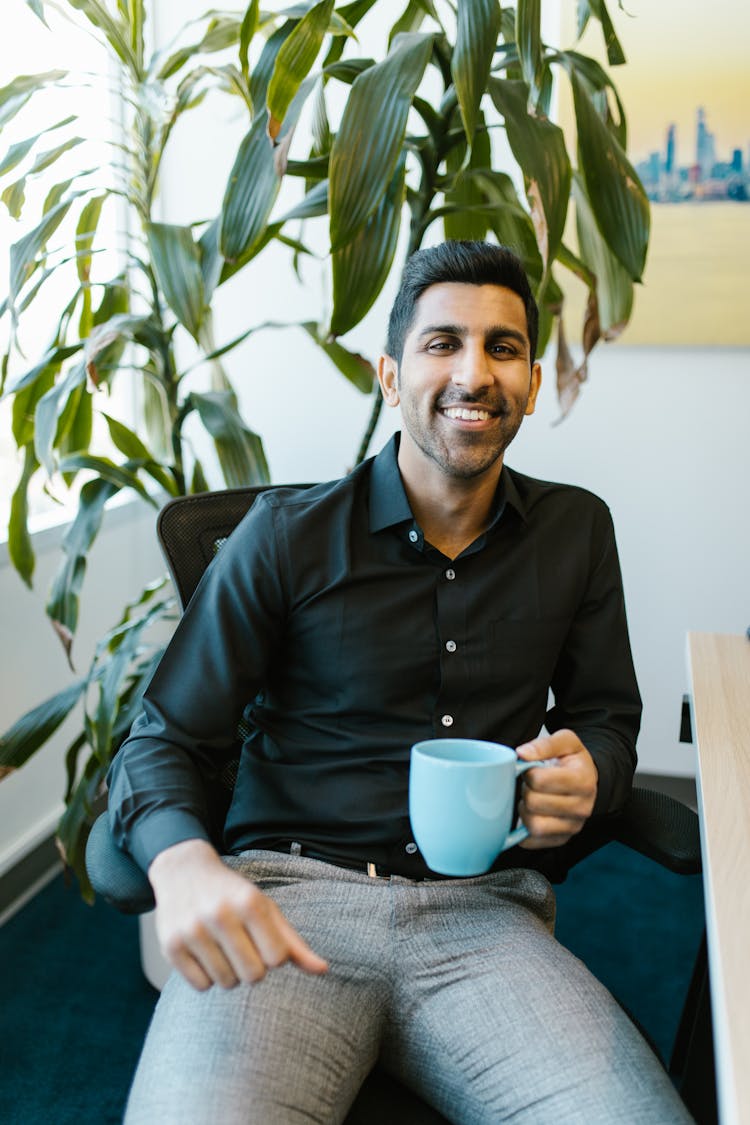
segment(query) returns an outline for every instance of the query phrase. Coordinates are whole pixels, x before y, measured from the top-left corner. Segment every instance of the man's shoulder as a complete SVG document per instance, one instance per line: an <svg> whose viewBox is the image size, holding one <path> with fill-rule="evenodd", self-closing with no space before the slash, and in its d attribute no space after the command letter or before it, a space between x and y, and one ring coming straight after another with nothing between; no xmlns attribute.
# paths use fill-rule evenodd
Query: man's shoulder
<svg viewBox="0 0 750 1125"><path fill-rule="evenodd" d="M291 514L319 509L327 504L335 505L346 502L357 490L358 484L364 475L365 465L359 465L356 469L345 476L328 481L302 484L277 484L269 488L257 498L276 512Z"/></svg>
<svg viewBox="0 0 750 1125"><path fill-rule="evenodd" d="M294 535L297 531L308 535L311 530L320 531L347 519L358 502L368 478L369 463L365 462L343 477L324 482L289 485L283 484L275 485L261 493L252 507L257 508L256 519L275 528L277 532L286 535Z"/></svg>
<svg viewBox="0 0 750 1125"><path fill-rule="evenodd" d="M532 514L536 508L543 510L552 507L570 512L598 514L602 515L610 513L608 506L602 498L590 490L579 485L536 478L513 469L508 466L507 470L513 485L527 514Z"/></svg>

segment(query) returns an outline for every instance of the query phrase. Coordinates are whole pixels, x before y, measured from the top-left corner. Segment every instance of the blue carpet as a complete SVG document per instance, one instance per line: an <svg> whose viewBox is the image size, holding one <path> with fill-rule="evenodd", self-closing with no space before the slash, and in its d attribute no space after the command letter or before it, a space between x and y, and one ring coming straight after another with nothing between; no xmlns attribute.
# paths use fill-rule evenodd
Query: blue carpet
<svg viewBox="0 0 750 1125"><path fill-rule="evenodd" d="M58 877L0 930L0 1121L5 1125L101 1125L120 1122L127 1089L156 997L140 971L136 919L122 917L102 903L87 907ZM576 867L558 891L558 937L579 956L634 1015L666 1059L669 1055L703 926L703 903L700 877L677 877L619 845L610 845Z"/></svg>

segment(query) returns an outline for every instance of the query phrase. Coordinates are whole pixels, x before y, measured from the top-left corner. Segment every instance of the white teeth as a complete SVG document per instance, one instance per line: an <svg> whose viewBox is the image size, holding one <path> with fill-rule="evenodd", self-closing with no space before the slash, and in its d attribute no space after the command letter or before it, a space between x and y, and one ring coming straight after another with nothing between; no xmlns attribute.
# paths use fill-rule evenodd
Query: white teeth
<svg viewBox="0 0 750 1125"><path fill-rule="evenodd" d="M470 421L482 421L490 419L490 413L483 410L458 407L449 407L444 412L447 417L454 419Z"/></svg>

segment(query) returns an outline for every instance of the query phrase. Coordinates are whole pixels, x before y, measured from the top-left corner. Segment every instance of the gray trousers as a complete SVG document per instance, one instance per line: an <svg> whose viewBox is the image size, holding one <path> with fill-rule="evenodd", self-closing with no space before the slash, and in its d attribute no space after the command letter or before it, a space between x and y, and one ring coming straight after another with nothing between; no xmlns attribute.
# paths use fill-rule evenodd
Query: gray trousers
<svg viewBox="0 0 750 1125"><path fill-rule="evenodd" d="M310 976L289 965L270 971L260 983L198 993L173 973L157 1005L131 1092L126 1125L287 1125L341 1122L376 1059L457 1125L481 1125L506 1121L531 1125L660 1125L691 1121L657 1059L610 995L553 936L554 894L546 879L533 871L513 870L470 879L416 882L400 877L375 879L308 858L256 851L226 860L266 891L330 967L326 976Z"/></svg>

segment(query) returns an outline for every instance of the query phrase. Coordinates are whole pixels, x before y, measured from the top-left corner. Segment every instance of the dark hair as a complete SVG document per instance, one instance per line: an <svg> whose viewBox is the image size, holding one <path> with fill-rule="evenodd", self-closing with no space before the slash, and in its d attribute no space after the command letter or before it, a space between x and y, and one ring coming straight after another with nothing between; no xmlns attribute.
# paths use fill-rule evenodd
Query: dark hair
<svg viewBox="0 0 750 1125"><path fill-rule="evenodd" d="M530 348L530 361L534 363L538 338L538 309L526 274L518 256L507 247L482 241L449 240L436 246L416 251L410 256L405 265L400 286L390 313L386 345L387 354L400 363L402 358L404 343L413 322L416 303L424 291L433 285L448 282L478 285L497 285L511 290L520 296L525 307Z"/></svg>

